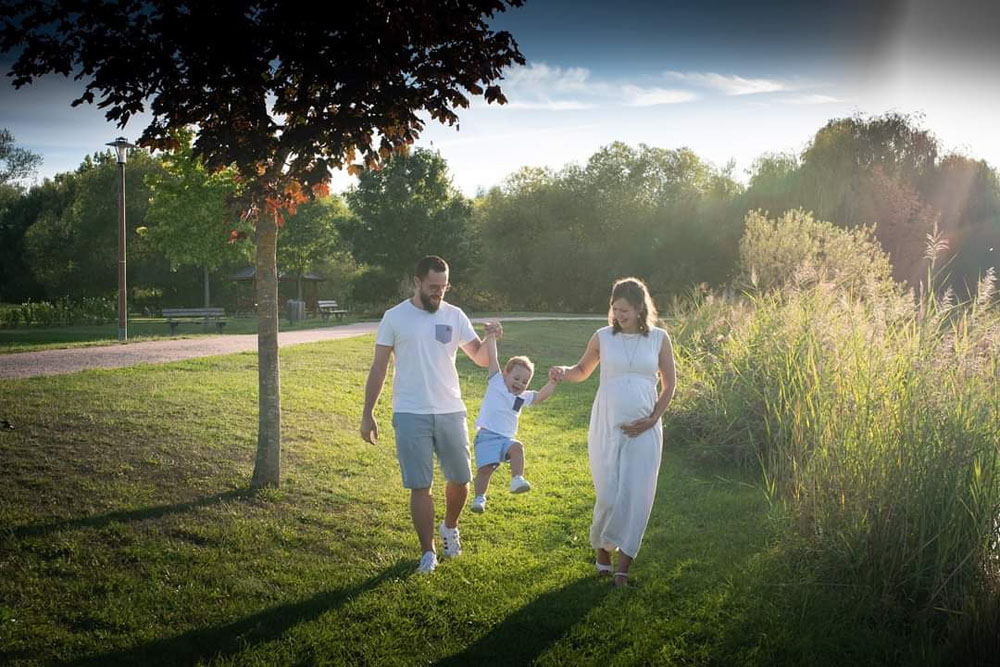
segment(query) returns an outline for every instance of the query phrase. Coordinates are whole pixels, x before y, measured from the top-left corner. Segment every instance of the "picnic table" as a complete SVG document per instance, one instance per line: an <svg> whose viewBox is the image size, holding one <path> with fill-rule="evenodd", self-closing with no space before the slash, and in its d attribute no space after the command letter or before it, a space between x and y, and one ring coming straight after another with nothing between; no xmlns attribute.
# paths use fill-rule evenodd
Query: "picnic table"
<svg viewBox="0 0 1000 667"><path fill-rule="evenodd" d="M335 315L338 321L342 320L344 316L348 311L340 308L336 300L318 300L316 303L316 310L322 317L324 321L327 321L331 315Z"/></svg>

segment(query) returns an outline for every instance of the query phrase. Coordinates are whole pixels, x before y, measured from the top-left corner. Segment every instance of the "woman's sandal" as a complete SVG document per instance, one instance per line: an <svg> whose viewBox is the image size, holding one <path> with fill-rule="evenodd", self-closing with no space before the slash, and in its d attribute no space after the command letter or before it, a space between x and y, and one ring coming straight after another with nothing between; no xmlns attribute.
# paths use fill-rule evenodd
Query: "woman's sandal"
<svg viewBox="0 0 1000 667"><path fill-rule="evenodd" d="M610 563L606 564L601 563L595 560L595 564L596 570L599 576L606 576L612 574L612 566Z"/></svg>
<svg viewBox="0 0 1000 667"><path fill-rule="evenodd" d="M625 580L620 583L614 582L616 586L623 587L628 585L627 578L628 580L628 573L622 572L615 572L612 576L613 582L615 578L620 577Z"/></svg>

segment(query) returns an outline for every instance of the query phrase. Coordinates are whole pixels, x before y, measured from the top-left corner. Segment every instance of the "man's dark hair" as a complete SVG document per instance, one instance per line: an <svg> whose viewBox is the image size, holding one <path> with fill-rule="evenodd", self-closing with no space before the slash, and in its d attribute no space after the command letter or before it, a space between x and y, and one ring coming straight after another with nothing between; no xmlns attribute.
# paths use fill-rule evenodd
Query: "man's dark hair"
<svg viewBox="0 0 1000 667"><path fill-rule="evenodd" d="M428 255L418 261L415 268L415 276L421 280L425 278L431 270L438 272L445 272L449 270L447 262L441 257L434 255Z"/></svg>

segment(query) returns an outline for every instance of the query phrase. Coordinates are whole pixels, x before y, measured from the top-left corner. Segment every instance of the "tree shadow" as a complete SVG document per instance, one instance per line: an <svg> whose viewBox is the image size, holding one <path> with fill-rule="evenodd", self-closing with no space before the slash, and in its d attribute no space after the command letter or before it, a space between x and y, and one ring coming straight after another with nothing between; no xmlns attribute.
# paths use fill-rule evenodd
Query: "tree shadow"
<svg viewBox="0 0 1000 667"><path fill-rule="evenodd" d="M356 597L377 587L385 581L408 576L414 570L411 560L401 560L378 574L354 586L335 590L324 591L304 600L274 607L225 625L195 629L177 636L158 640L136 647L80 658L62 664L87 666L128 665L186 665L231 656L259 644L277 639L297 625L314 620L324 614L340 607Z"/></svg>
<svg viewBox="0 0 1000 667"><path fill-rule="evenodd" d="M600 603L602 599L614 590L607 580L589 577L577 581L543 595L521 608L501 622L478 641L459 652L435 663L439 667L458 667L468 665L510 665L529 664L583 620L589 611Z"/></svg>
<svg viewBox="0 0 1000 667"><path fill-rule="evenodd" d="M252 498L254 493L251 489L243 488L214 494L186 502L129 510L112 511L106 514L68 519L37 525L30 524L12 527L11 534L18 539L44 536L63 530L81 528L101 528L113 522L129 522L160 518L167 515L186 512L199 507L207 506L229 500L246 499Z"/></svg>

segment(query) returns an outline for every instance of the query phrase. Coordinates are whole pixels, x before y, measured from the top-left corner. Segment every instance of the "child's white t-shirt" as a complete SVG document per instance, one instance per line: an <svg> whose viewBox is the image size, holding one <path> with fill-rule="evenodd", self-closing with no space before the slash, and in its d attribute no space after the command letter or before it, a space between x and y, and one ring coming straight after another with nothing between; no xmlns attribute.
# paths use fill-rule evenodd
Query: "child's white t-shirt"
<svg viewBox="0 0 1000 667"><path fill-rule="evenodd" d="M496 372L489 378L485 394L476 423L476 428L484 428L495 433L509 437L515 437L517 430L521 408L531 405L534 401L537 392L526 390L517 395L512 393L507 389L502 372Z"/></svg>
<svg viewBox="0 0 1000 667"><path fill-rule="evenodd" d="M471 322L461 309L443 301L434 313L418 308L408 299L385 312L376 333L376 344L392 347L394 351L395 371L393 386L393 411L420 414L444 414L465 411L455 364L456 353L458 348L477 338Z"/></svg>

